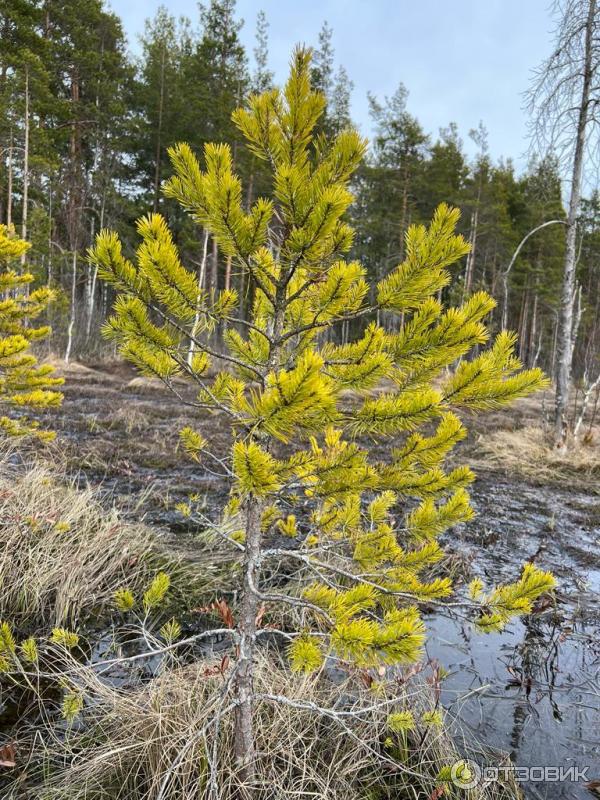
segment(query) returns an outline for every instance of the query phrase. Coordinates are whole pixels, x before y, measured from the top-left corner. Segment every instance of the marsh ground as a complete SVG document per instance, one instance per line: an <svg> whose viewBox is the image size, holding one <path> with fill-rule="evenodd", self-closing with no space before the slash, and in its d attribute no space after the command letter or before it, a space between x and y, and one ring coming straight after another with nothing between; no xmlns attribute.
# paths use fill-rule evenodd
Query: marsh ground
<svg viewBox="0 0 600 800"><path fill-rule="evenodd" d="M589 781L600 778L600 602L600 494L598 490L598 445L590 441L573 466L566 458L551 469L533 449L530 430L539 425L550 396L520 402L508 410L466 420L471 435L455 457L475 464L479 475L472 492L477 519L446 534L444 543L449 556L445 565L455 573L459 585L475 574L490 582L514 580L525 560L556 573L559 585L555 605L542 610L543 614L512 623L503 634L478 635L461 619L432 611L428 616L428 654L450 672L444 683L443 701L463 731L488 745L509 752L518 766L586 766ZM190 417L189 409L159 384L138 377L130 367L120 364L73 365L68 369L64 406L47 421L59 434L52 453L79 480L98 487L127 514L177 536L184 550L188 541L192 560L194 528L174 507L192 493L202 495L207 509L219 509L226 498L225 486L200 467L185 461L177 451L179 429L190 423L227 448L227 433L217 417ZM590 796L583 784L532 784L526 788L531 797L576 798ZM190 390L184 384L178 388L183 399L191 399Z"/></svg>

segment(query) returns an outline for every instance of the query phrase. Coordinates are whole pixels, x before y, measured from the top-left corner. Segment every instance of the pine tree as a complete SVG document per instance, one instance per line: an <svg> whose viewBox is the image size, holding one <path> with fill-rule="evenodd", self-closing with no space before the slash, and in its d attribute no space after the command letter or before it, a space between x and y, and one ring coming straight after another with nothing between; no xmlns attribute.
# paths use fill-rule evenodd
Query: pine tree
<svg viewBox="0 0 600 800"><path fill-rule="evenodd" d="M269 24L266 17L265 12L261 10L257 15L255 36L256 42L255 46L253 50L255 61L255 68L252 77L252 90L259 93L269 90L273 84L273 74L268 65L269 61L268 34Z"/></svg>
<svg viewBox="0 0 600 800"><path fill-rule="evenodd" d="M458 205L467 174L467 166L463 152L462 143L455 123L451 123L447 128L440 129L439 138L431 148L430 158L424 164L423 175L419 176L423 186L417 194L421 213L424 218L429 218L439 203L443 201L452 206Z"/></svg>
<svg viewBox="0 0 600 800"><path fill-rule="evenodd" d="M253 697L253 669L261 603L301 608L306 627L289 634L291 667L299 672L317 669L327 656L362 668L415 662L422 653L426 635L418 604L441 601L452 592L451 579L430 577L430 569L443 555L438 539L445 530L472 517L467 488L475 476L467 467L444 468L447 455L466 433L456 409L492 409L539 389L545 382L540 370L523 370L514 353L515 337L504 330L486 350L489 335L484 322L495 302L481 291L456 308L443 308L437 293L451 281L450 267L468 252L468 243L455 233L459 212L441 204L428 227L411 225L406 235L406 258L370 290L362 264L345 259L354 235L343 217L353 199L348 184L367 147L357 132L348 128L328 143L313 134L326 103L323 95L310 89L310 52L298 49L286 87L255 96L232 116L252 153L272 169L274 194L244 210L242 189L228 145L207 144L202 166L186 143L171 149L174 173L164 190L216 237L220 249L252 281L253 304L250 322L238 319L235 291L199 292L195 276L182 263L165 219L154 213L138 221L140 242L134 262L126 257L116 233L103 230L89 256L119 295L105 331L142 373L160 378L168 386L184 375L199 389L194 406L231 425L233 446L225 458L191 424L180 432L184 451L198 461L215 458L232 482L230 500L214 529L244 554L239 605L235 611L233 686L236 722L235 749L240 778L250 787L255 777L253 710L262 699ZM529 612L536 597L553 587L553 577L529 564L515 583L485 591L480 581L472 583L468 602L482 630L498 630L514 615ZM300 568L305 584L269 591L265 574L289 574L290 563ZM335 343L336 326L350 320L365 321L358 335L348 343ZM397 317L395 333L388 333L373 320L379 310ZM212 350L210 332L224 325L224 353ZM388 459L368 448L374 438L390 444ZM226 367L211 376L210 364L218 356ZM275 534L290 537L289 547L276 547ZM190 340L195 344L193 359L187 360ZM476 345L478 356L467 358Z"/></svg>
<svg viewBox="0 0 600 800"><path fill-rule="evenodd" d="M186 43L187 22L182 20L178 26L174 17L161 5L153 20L146 20L145 30L141 39L142 55L139 64L139 74L134 86L132 96L135 112L135 123L131 129L133 165L138 179L144 192L150 195L153 209L158 210L160 199L160 185L170 166L166 149L173 144L182 133L182 118L186 112L188 97L185 92L186 82L183 77Z"/></svg>
<svg viewBox="0 0 600 800"><path fill-rule="evenodd" d="M314 51L311 74L311 81L314 89L325 96L326 101L330 101L334 78L334 51L332 43L333 30L326 20L320 30L318 36L318 46Z"/></svg>
<svg viewBox="0 0 600 800"><path fill-rule="evenodd" d="M53 376L53 368L47 365L38 366L36 358L30 353L30 344L46 337L51 332L48 326L33 327L30 323L41 315L53 297L51 290L42 287L28 292L29 284L34 280L30 273L19 274L8 266L13 262L18 262L29 247L28 243L16 237L6 225L0 225L0 404L18 409L55 407L61 403L63 396L52 388L62 383L62 379ZM37 424L18 415L17 417L0 416L0 436L15 436L34 435L43 440L53 439L53 433L40 431Z"/></svg>
<svg viewBox="0 0 600 800"><path fill-rule="evenodd" d="M410 222L414 220L414 185L421 168L425 153L429 143L427 137L416 118L407 111L408 90L401 83L391 98L386 97L383 105L373 96L369 95L370 113L376 126L374 166L383 172L387 179L386 195L395 216L393 221L400 252L403 257L406 232Z"/></svg>
<svg viewBox="0 0 600 800"><path fill-rule="evenodd" d="M354 85L344 67L340 65L337 71L331 95L330 108L329 114L331 122L332 133L335 135L339 133L344 129L352 125L350 110L351 97Z"/></svg>
<svg viewBox="0 0 600 800"><path fill-rule="evenodd" d="M249 79L247 72L247 58L239 37L243 22L236 19L236 0L212 0L206 7L201 6L202 37L190 62L192 73L189 77L194 83L194 92L196 103L194 125L200 129L203 144L218 135L233 147L237 136L237 130L231 121L231 113L240 103L245 95Z"/></svg>

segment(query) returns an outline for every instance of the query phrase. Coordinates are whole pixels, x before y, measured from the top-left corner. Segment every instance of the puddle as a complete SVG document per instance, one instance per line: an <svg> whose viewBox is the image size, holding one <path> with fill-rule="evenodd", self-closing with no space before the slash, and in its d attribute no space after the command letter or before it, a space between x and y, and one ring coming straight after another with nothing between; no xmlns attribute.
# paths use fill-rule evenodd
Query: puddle
<svg viewBox="0 0 600 800"><path fill-rule="evenodd" d="M491 581L515 579L520 564L531 557L539 567L553 571L558 581L556 608L512 623L505 632L485 635L476 632L471 626L438 614L428 616L428 655L439 660L450 674L443 684L442 702L459 717L466 735L470 732L481 742L508 752L517 767L587 767L587 780L600 778L600 532L597 521L600 498L564 489L536 487L486 477L475 484L472 493L478 519L446 538L448 547L470 558L473 573ZM523 785L526 795L533 798L591 798L584 781L557 783L532 783Z"/></svg>

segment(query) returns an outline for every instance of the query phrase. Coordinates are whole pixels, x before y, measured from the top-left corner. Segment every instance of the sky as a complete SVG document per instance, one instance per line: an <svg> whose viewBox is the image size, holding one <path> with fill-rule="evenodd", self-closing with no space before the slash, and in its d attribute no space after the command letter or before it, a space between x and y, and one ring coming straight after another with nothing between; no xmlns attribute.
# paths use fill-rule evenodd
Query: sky
<svg viewBox="0 0 600 800"><path fill-rule="evenodd" d="M278 82L285 80L292 48L298 42L315 45L324 20L332 27L336 64L343 64L353 82L352 117L367 137L373 132L368 112L367 91L382 99L393 94L401 81L409 91L408 110L417 117L426 132L435 135L451 121L456 122L468 153L475 152L467 133L482 121L488 130L490 154L495 158L512 158L520 169L527 165L527 116L522 95L531 81L532 71L551 51L553 26L547 0L343 0L237 0L239 16L246 21L240 35L251 61L257 11L264 10L269 22L270 65ZM153 16L161 0L107 0L109 5L122 19L132 52L139 52L139 39L146 17ZM173 16L186 15L196 24L199 17L195 0L162 0Z"/></svg>

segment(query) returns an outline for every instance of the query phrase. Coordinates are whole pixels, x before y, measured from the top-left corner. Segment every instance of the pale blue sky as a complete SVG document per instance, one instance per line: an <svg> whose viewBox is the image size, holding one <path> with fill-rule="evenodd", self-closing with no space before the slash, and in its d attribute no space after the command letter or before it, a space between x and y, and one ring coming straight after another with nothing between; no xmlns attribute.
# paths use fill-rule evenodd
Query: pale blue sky
<svg viewBox="0 0 600 800"><path fill-rule="evenodd" d="M428 132L436 134L439 128L455 120L468 151L472 151L467 132L482 120L489 131L490 151L494 157L512 157L522 168L527 145L526 114L522 109L522 92L527 88L532 71L550 51L552 22L547 0L407 0L238 0L239 16L246 21L241 36L251 57L257 12L263 8L270 23L270 61L277 80L284 80L292 47L297 42L315 44L324 19L332 26L336 63L343 63L354 83L352 115L365 134L370 135L367 90L381 97L392 94L401 80L409 90L408 107ZM161 0L108 0L108 4L123 20L132 50L136 51L146 16L153 16ZM172 14L188 16L197 24L197 3L193 0L162 0Z"/></svg>

